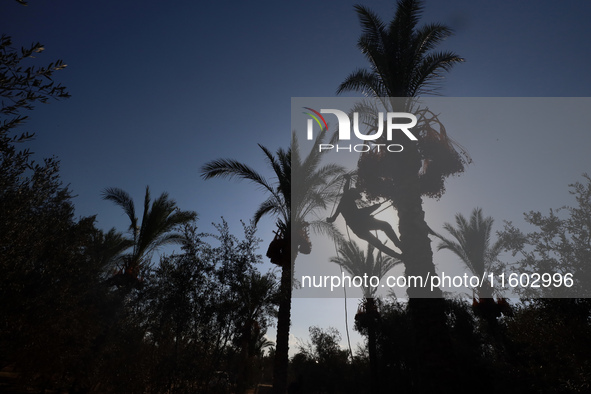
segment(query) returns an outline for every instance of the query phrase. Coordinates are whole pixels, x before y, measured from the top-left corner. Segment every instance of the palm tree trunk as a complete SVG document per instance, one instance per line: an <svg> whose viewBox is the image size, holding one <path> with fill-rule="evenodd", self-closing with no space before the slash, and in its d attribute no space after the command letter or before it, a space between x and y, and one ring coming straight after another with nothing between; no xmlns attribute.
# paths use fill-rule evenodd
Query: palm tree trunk
<svg viewBox="0 0 591 394"><path fill-rule="evenodd" d="M248 318L244 325L242 329L242 337L240 341L239 371L238 375L236 393L241 394L245 393L248 387L249 374L250 368L250 362L249 346L251 339L253 323L253 318Z"/></svg>
<svg viewBox="0 0 591 394"><path fill-rule="evenodd" d="M376 332L376 326L378 315L377 307L374 298L367 298L366 307L366 313L369 318L368 333L368 347L370 367L370 392L373 394L381 392L380 385L378 367Z"/></svg>
<svg viewBox="0 0 591 394"><path fill-rule="evenodd" d="M287 390L288 371L289 363L289 339L291 310L292 282L293 268L298 251L291 251L291 243L290 236L286 235L289 246L282 254L282 271L280 287L280 295L278 317L277 328L276 349L274 362L273 383L273 394L285 394Z"/></svg>
<svg viewBox="0 0 591 394"><path fill-rule="evenodd" d="M400 193L401 197L397 204L399 220L400 240L402 245L403 259L406 269L406 277L419 276L425 281L432 276L436 275L435 267L433 263L433 255L431 247L431 241L428 236L428 227L425 221L418 181L413 185L409 185L404 193ZM442 298L442 292L437 288L431 292L429 285L424 287L418 286L409 287L407 291L409 298Z"/></svg>
<svg viewBox="0 0 591 394"><path fill-rule="evenodd" d="M407 291L409 298L408 308L415 334L416 361L415 370L418 374L414 377L418 392L434 392L450 388L454 385L453 350L446 326L445 303L440 289L430 290L430 283L426 282L428 278L436 274L427 226L424 217L421 194L417 182L413 185L409 185L398 204L399 225L403 256L406 269L406 276L409 281L411 277L421 277L427 287L409 287Z"/></svg>

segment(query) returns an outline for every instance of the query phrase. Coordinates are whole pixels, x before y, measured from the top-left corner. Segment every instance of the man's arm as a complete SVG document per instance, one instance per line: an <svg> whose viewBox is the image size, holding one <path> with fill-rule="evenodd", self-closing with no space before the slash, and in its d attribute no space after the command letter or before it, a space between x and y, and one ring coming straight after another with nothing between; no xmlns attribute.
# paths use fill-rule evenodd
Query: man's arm
<svg viewBox="0 0 591 394"><path fill-rule="evenodd" d="M339 203L335 212L331 217L329 217L326 219L327 223L333 223L336 219L340 213L341 211L341 204Z"/></svg>
<svg viewBox="0 0 591 394"><path fill-rule="evenodd" d="M329 223L333 223L341 212L342 196L340 201L335 212L332 216L327 218L326 221ZM346 174L345 173L344 177L346 180L344 187L343 196L349 190L350 186L350 175Z"/></svg>

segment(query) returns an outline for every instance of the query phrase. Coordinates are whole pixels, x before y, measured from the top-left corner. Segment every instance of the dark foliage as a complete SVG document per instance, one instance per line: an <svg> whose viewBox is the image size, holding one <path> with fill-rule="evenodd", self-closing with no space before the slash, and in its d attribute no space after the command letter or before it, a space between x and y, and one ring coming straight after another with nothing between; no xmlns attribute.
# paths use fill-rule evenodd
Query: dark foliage
<svg viewBox="0 0 591 394"><path fill-rule="evenodd" d="M348 351L341 349L339 343L341 339L340 334L337 330L331 327L326 330L316 327L309 327L311 343L301 344L298 352L292 359L292 371L295 379L290 386L290 390L302 393L334 393L349 392L353 381L346 376L351 376L352 368L348 360Z"/></svg>
<svg viewBox="0 0 591 394"><path fill-rule="evenodd" d="M6 150L8 143L28 141L33 137L33 133L24 133L11 137L8 133L18 125L23 123L28 117L22 114L22 110L33 110L35 103L45 103L52 99L67 98L71 96L61 84L57 84L51 79L55 71L63 70L66 66L61 59L42 67L26 64L32 63L36 54L41 53L44 49L42 44L36 43L27 48L21 48L19 52L12 45L12 38L3 34L0 40L0 97L2 101L0 112L1 119L0 124L0 149Z"/></svg>

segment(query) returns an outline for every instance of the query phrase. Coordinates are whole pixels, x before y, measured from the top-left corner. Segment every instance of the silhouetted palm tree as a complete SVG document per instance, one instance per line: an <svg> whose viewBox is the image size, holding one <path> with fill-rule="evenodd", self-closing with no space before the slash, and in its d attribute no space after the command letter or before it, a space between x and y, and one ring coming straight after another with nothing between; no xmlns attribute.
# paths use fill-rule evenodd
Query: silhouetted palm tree
<svg viewBox="0 0 591 394"><path fill-rule="evenodd" d="M88 253L93 256L94 259L101 262L102 266L111 268L122 265L124 258L124 252L128 249L133 246L133 241L125 236L125 235L116 231L115 228L112 228L106 233L98 229L93 236L92 242L89 246Z"/></svg>
<svg viewBox="0 0 591 394"><path fill-rule="evenodd" d="M174 231L179 227L196 219L197 215L194 211L182 211L178 209L174 200L170 199L166 192L162 193L158 198L152 202L148 185L145 193L142 219L140 223L136 215L134 202L127 192L119 188L108 188L103 191L103 199L111 201L122 208L130 220L129 232L132 236L131 243L132 251L122 256L120 270L112 279L111 284L130 286L136 286L140 284L139 276L142 269L148 264L152 252L159 247L169 244L182 243L185 239L183 234Z"/></svg>
<svg viewBox="0 0 591 394"><path fill-rule="evenodd" d="M339 255L331 258L330 261L339 265L351 275L363 277L364 275L377 277L381 279L395 266L401 263L401 261L378 252L377 257L374 255L375 249L372 245L368 244L368 248L366 253L361 250L355 242L350 240L340 244L338 249ZM362 288L364 298L375 298L378 288L369 286Z"/></svg>
<svg viewBox="0 0 591 394"><path fill-rule="evenodd" d="M252 378L253 368L253 357L258 356L260 352L256 347L262 331L260 330L263 318L275 312L276 283L274 276L269 274L263 275L256 271L253 271L241 278L238 288L238 295L241 302L238 312L239 316L238 325L238 330L239 334L235 339L237 344L240 349L240 364L238 372L236 392L241 393L245 392Z"/></svg>
<svg viewBox="0 0 591 394"><path fill-rule="evenodd" d="M254 350L254 354L258 357L262 358L264 355L265 349L270 348L274 348L272 347L276 344L274 342L266 338L265 333L266 332L260 331L259 331L255 339Z"/></svg>
<svg viewBox="0 0 591 394"><path fill-rule="evenodd" d="M301 157L298 142L294 132L291 147L287 150L279 148L274 156L265 146L259 145L277 180L272 184L251 167L231 159L222 159L211 161L203 166L201 172L204 179L219 177L231 178L236 177L250 181L263 188L268 195L267 199L261 203L254 216L255 225L265 214L276 217L278 231L266 254L272 262L282 267L280 289L273 385L273 392L284 394L287 388L287 378L293 267L298 253L309 254L312 248L307 233L309 227L321 232L329 232L333 227L324 221L318 220L306 222L311 214L320 209L324 210L332 202L337 194L335 178L344 171L341 166L331 164L320 166L322 153L313 148L305 158ZM327 131L323 130L316 139L314 147L321 143Z"/></svg>
<svg viewBox="0 0 591 394"><path fill-rule="evenodd" d="M490 272L491 266L501 251L503 246L502 241L498 240L491 244L491 233L494 220L492 217L483 217L481 208L475 208L471 214L469 220L459 213L455 215L456 227L449 223L444 223L443 228L450 233L453 239L449 239L442 236L438 235L442 242L439 243L437 250L447 249L456 254L471 272L480 278L483 278L486 272ZM495 314L492 296L493 296L493 289L489 286L486 280L483 286L477 287L478 300L474 300L473 306L480 306L485 310L490 310L490 313L484 313L492 318Z"/></svg>
<svg viewBox="0 0 591 394"><path fill-rule="evenodd" d="M330 259L330 261L339 265L350 274L353 276L362 277L366 275L369 277L377 277L381 280L392 268L402 261L389 256L385 256L380 251L375 258L374 253L374 247L370 244L368 244L367 254L363 252L354 241L348 241L340 244L338 255ZM380 392L377 356L376 331L377 322L379 318L379 312L377 303L375 297L378 288L369 286L363 288L363 294L364 298L355 317L356 322L361 330L367 330L369 359L370 359L371 383L370 391L373 393Z"/></svg>
<svg viewBox="0 0 591 394"><path fill-rule="evenodd" d="M444 191L444 179L449 175L463 171L464 165L469 159L462 150L458 153L456 146L447 136L445 129L435 115L424 109L417 112L419 122L412 132L419 140L415 143L406 143L403 152L392 154L383 151L371 151L362 155L359 161L357 186L366 191L370 197L381 197L392 201L398 212L401 247L408 275L435 275L429 237L429 229L424 220L424 212L422 208L422 196L439 197ZM374 97L414 97L420 94L433 92L443 73L464 59L452 52L433 52L434 48L452 33L447 26L435 23L418 28L417 24L422 11L422 2L414 0L400 0L393 20L387 25L373 12L360 5L355 6L364 31L357 44L370 62L371 68L357 70L348 76L336 92L358 91ZM412 100L381 100L388 111L407 110L412 106ZM423 289L409 289L409 296L425 296Z"/></svg>
<svg viewBox="0 0 591 394"><path fill-rule="evenodd" d="M450 28L442 24L434 23L416 28L423 8L421 0L400 0L394 18L387 26L375 13L363 6L356 4L355 8L363 28L363 33L358 42L358 47L371 63L371 69L359 69L350 74L338 88L337 93L349 91L360 91L371 97L412 97L436 92L443 72L449 71L455 64L464 60L451 51L436 52L432 50L453 32Z"/></svg>
<svg viewBox="0 0 591 394"><path fill-rule="evenodd" d="M429 236L430 230L425 221L422 200L422 196L439 197L444 193L444 178L463 171L464 165L470 161L469 156L448 138L445 129L437 117L427 109L417 109L412 98L422 94L436 92L442 75L464 59L449 51L437 52L433 49L452 33L446 25L433 23L417 27L423 8L422 2L417 0L399 0L394 18L387 24L369 9L359 5L355 7L364 30L357 44L370 63L370 69L355 70L339 87L336 92L357 91L371 97L407 98L377 100L388 112L413 111L419 120L412 130L418 141L408 141L404 135L387 143L404 142L404 151L395 154L374 150L361 155L358 165L358 186L371 198L384 198L391 201L397 210L402 256L407 276L427 278L436 275ZM446 338L445 307L440 290L420 287L408 288L409 308L416 334L417 364L422 376L417 378L418 387L423 391L436 390L438 381L443 386L454 381L453 368L449 362L453 355L450 339ZM372 103L366 105L362 103L361 107L373 107ZM424 299L437 296L437 300Z"/></svg>
<svg viewBox="0 0 591 394"><path fill-rule="evenodd" d="M492 264L502 249L502 244L499 239L495 243L491 244L491 237L492 227L494 220L492 217L483 217L482 208L475 208L472 212L468 221L463 215L459 213L455 215L456 224L455 228L451 223L444 223L443 228L450 233L453 239L448 239L441 235L438 235L442 242L438 245L437 250L447 249L456 254L471 272L475 275L482 277L486 271L490 269ZM484 296L490 296L490 294Z"/></svg>

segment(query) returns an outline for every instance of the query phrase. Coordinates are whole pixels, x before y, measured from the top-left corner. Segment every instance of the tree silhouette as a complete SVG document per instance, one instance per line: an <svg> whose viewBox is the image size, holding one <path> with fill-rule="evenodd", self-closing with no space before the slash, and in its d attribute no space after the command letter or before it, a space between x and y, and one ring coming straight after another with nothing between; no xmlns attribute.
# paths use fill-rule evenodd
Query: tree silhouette
<svg viewBox="0 0 591 394"><path fill-rule="evenodd" d="M332 327L325 329L315 326L309 327L310 341L301 342L297 353L292 360L293 369L298 378L291 383L289 392L302 393L336 393L351 392L350 382L348 378L348 351L340 348L341 335L338 330Z"/></svg>
<svg viewBox="0 0 591 394"><path fill-rule="evenodd" d="M297 138L293 132L291 147L286 150L279 148L275 155L267 148L259 144L267 162L276 177L276 181L273 185L259 173L247 165L231 159L222 159L211 161L203 166L201 172L204 180L216 177L231 178L236 177L250 181L263 188L268 195L267 199L260 204L254 216L255 225L265 214L276 217L278 231L266 254L272 262L282 267L280 289L273 385L274 392L284 394L287 388L287 378L292 285L294 263L298 253L307 254L311 252L311 244L307 234L308 228L321 232L330 232L333 227L324 221L316 220L309 223L305 220L318 209L326 209L328 203L332 202L336 194L334 178L344 171L340 166L332 164L320 166L322 153L313 148L305 158L301 156ZM317 137L315 146L324 139L327 130L323 130Z"/></svg>
<svg viewBox="0 0 591 394"><path fill-rule="evenodd" d="M429 24L417 29L417 25L423 8L421 0L400 0L397 4L397 10L394 18L387 26L376 14L364 6L356 5L355 8L363 28L363 33L358 42L358 47L371 64L370 70L358 69L349 75L337 90L338 94L348 91L361 91L372 97L412 97L437 92L443 72L449 71L456 63L464 61L455 52L432 52L435 47L452 34L452 30L447 26L436 23Z"/></svg>
<svg viewBox="0 0 591 394"><path fill-rule="evenodd" d="M451 174L462 172L469 159L463 150L457 151L457 147L447 135L445 128L436 116L426 109L417 110L418 125L413 128L413 133L419 140L413 144L406 143L403 151L395 154L374 150L361 155L358 167L358 187L364 190L370 198L385 198L392 201L398 212L401 247L407 273L420 275L435 274L429 238L429 229L424 220L424 212L422 208L422 196L439 197L444 191L444 179ZM371 64L370 70L361 69L351 73L338 88L337 93L356 91L378 98L392 98L379 100L388 111L409 110L415 105L412 97L425 93L432 93L437 89L442 73L463 60L453 52L434 52L433 49L452 33L447 26L435 23L416 28L422 11L422 2L414 0L400 0L393 20L387 25L373 12L362 6L355 6L364 31L357 44ZM409 297L428 295L421 289L409 289Z"/></svg>
<svg viewBox="0 0 591 394"><path fill-rule="evenodd" d="M591 277L591 177L587 174L583 174L583 179L569 185L569 192L575 200L568 205L545 213L538 211L523 213L528 231L523 231L510 222L506 222L504 229L499 236L516 261L506 264L516 273L529 275L542 274L538 288L517 286L512 290L528 301L515 308L514 317L508 320L507 336L514 345L511 349L515 358L512 362L518 366L519 380L528 375L528 389L540 392L584 392L591 382L591 358L588 350L591 346L591 290L589 286ZM570 285L565 285L566 274L575 278Z"/></svg>
<svg viewBox="0 0 591 394"><path fill-rule="evenodd" d="M455 228L451 223L444 223L443 227L454 239L450 239L438 234L438 236L441 240L436 250L449 250L458 256L461 260L472 273L479 277L483 277L485 273L490 271L492 264L502 249L502 242L499 240L491 244L491 233L494 220L492 217L483 217L482 208L475 208L471 214L469 220L459 213L455 215L456 224ZM492 298L492 288L482 287L478 289L478 297L488 298Z"/></svg>
<svg viewBox="0 0 591 394"><path fill-rule="evenodd" d="M2 35L0 39L0 96L2 100L0 107L0 115L4 118L0 123L0 148L4 151L9 143L22 142L34 138L34 133L23 133L19 136L9 137L8 132L15 127L25 122L28 117L19 113L23 110L33 110L36 103L46 103L51 99L70 98L65 86L55 82L52 77L55 72L66 68L66 64L61 59L42 67L34 66L25 67L24 63L35 54L43 52L45 48L42 44L36 43L27 48L23 48L19 51L13 48L11 36Z"/></svg>
<svg viewBox="0 0 591 394"><path fill-rule="evenodd" d="M360 250L356 243L351 241L341 243L339 250L339 255L331 258L330 261L339 265L353 276L364 277L364 275L381 279L395 266L401 262L400 260L384 255L379 251L376 258L374 255L374 247L368 243L367 254ZM363 287L363 293L364 297L359 309L355 317L356 325L359 331L366 334L368 339L368 346L371 376L371 393L379 392L380 388L378 369L376 334L376 327L379 316L378 304L375 297L378 287L368 287Z"/></svg>
<svg viewBox="0 0 591 394"><path fill-rule="evenodd" d="M480 278L484 277L486 272L491 272L493 262L502 250L503 244L500 239L491 244L491 233L494 220L492 217L483 217L481 208L475 208L471 214L469 220L459 213L455 215L456 227L449 223L444 223L443 227L454 239L450 239L438 234L441 241L436 250L446 249L455 253L472 273ZM501 307L508 307L504 299L500 298L498 304L493 301L493 289L487 280L474 290L478 297L473 299L474 310L481 316L485 317L491 324L495 324L495 318L500 315Z"/></svg>
<svg viewBox="0 0 591 394"><path fill-rule="evenodd" d="M119 188L106 188L103 193L103 199L111 201L123 209L130 221L129 231L132 236L132 251L122 256L122 263L119 270L111 280L111 284L135 287L139 285L141 281L139 277L141 269L148 265L152 252L159 247L169 244L182 243L185 239L182 233L175 232L175 229L196 219L197 215L194 211L182 211L178 209L174 200L170 199L165 191L152 203L149 188L147 185L144 200L144 206L141 223L137 219L134 202L127 192Z"/></svg>
<svg viewBox="0 0 591 394"><path fill-rule="evenodd" d="M276 290L275 279L271 274L262 275L255 271L245 275L241 279L237 290L237 294L240 298L241 302L238 313L237 330L239 333L235 340L240 350L239 362L240 362L237 381L237 392L241 393L245 392L249 385L253 383L253 365L254 357L261 353L262 348L256 349L257 343L261 339L259 334L264 333L261 329L262 324L261 319L273 312L275 312L273 308L275 301ZM260 346L268 346L261 342Z"/></svg>
<svg viewBox="0 0 591 394"><path fill-rule="evenodd" d="M518 254L519 258L513 265L523 273L547 273L551 278L544 277L544 281L539 288L518 286L515 290L521 297L583 298L591 299L591 290L588 285L591 280L591 270L589 264L591 260L591 177L585 173L583 181L570 184L569 193L575 197L576 205L553 209L546 215L538 211L531 211L524 214L525 221L536 230L524 233L510 222L506 223L504 230L499 235L507 249L511 251L514 257ZM563 280L566 274L570 274L575 279L571 286L559 285L558 279ZM562 275L562 277L552 277L549 273Z"/></svg>
<svg viewBox="0 0 591 394"><path fill-rule="evenodd" d="M445 128L436 115L425 108L417 108L413 98L422 94L437 92L442 75L463 59L453 52L433 50L453 32L445 25L433 23L417 27L423 8L422 2L417 0L399 0L394 18L387 24L369 9L359 5L355 7L363 29L357 45L370 63L370 69L359 69L350 74L338 88L337 93L356 91L375 98L375 102L362 102L357 109L362 117L369 117L377 103L389 112L413 111L419 121L412 131L418 141L408 141L404 135L396 136L389 143L404 142L404 150L394 154L374 149L361 155L358 165L358 186L372 199L384 198L391 201L397 212L403 262L408 276L427 278L436 274L429 236L430 230L425 221L422 200L422 196L439 197L444 193L444 178L461 172L470 160L466 153L448 137ZM410 311L417 334L417 359L426 378L417 378L417 384L425 391L433 390L446 382L452 384L454 379L450 359L452 350L449 338L445 338L445 314L441 290L413 286L407 290ZM437 300L429 300L425 297L437 297Z"/></svg>

